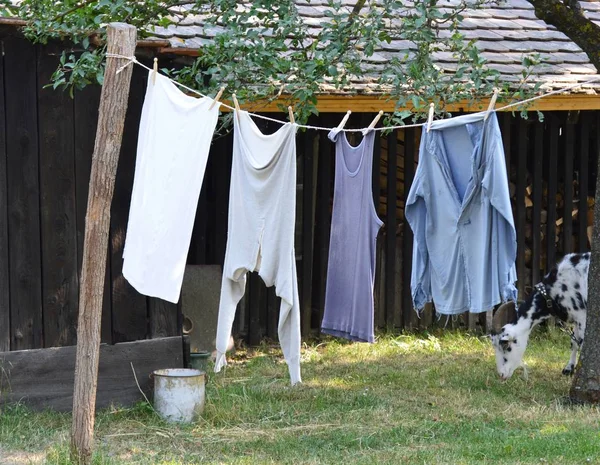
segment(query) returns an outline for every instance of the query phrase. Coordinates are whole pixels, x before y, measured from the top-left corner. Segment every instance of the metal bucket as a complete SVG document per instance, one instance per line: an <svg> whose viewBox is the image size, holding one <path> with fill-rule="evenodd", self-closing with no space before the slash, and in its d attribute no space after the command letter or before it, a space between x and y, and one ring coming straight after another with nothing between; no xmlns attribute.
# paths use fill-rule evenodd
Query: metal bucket
<svg viewBox="0 0 600 465"><path fill-rule="evenodd" d="M188 423L193 421L204 411L205 397L205 373L201 370L177 368L179 369L168 369L158 370L153 372L154 382L154 408L163 419L170 422Z"/></svg>

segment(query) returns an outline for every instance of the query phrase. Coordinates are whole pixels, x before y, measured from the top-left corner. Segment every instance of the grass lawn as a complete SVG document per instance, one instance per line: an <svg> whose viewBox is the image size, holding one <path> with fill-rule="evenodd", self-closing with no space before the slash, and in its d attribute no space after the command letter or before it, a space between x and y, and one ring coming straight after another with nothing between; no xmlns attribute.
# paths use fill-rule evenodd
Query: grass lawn
<svg viewBox="0 0 600 465"><path fill-rule="evenodd" d="M208 375L206 412L200 422L186 427L171 426L159 420L148 405L102 411L97 418L95 464L289 463L400 464L567 464L600 463L600 408L573 406L565 399L571 380L560 374L569 352L568 336L557 331L537 331L525 355L530 377L525 381L520 370L505 384L496 376L493 352L487 339L454 332L400 336L381 335L375 345L343 343L334 339L303 347L303 385L291 388L288 383L287 370L279 351L268 346L232 357L225 373ZM33 413L20 406L0 410L0 463L68 464L70 416L53 413Z"/></svg>

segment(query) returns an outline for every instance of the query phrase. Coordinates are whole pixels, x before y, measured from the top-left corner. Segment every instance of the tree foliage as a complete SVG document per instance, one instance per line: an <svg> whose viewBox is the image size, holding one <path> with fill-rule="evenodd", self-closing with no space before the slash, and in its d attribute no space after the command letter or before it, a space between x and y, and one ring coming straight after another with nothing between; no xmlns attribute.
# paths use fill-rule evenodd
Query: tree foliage
<svg viewBox="0 0 600 465"><path fill-rule="evenodd" d="M308 24L299 16L296 4L293 0L262 0L241 3L230 0L152 0L142 1L120 0L24 0L13 7L8 0L0 0L6 3L3 13L27 20L24 32L32 40L44 43L52 39L67 39L74 44L71 52L65 52L52 79L54 88L79 89L91 83L103 81L105 51L104 38L106 25L116 20L136 25L141 37L152 35L153 27L174 24L192 15L201 17L207 36L214 36L203 45L198 59L178 70L165 70L177 80L204 93L211 94L224 84L230 93L235 92L240 101L279 101L282 108L293 103L297 120L304 121L317 111L316 103L319 92L330 90L356 93L356 79L369 82L369 91L380 92L395 102L397 111L387 119L399 125L409 117L420 118L430 102L435 102L437 111L444 114L446 105L459 101L473 102L491 94L494 87L503 88L503 99L525 98L538 89L528 81L539 60L538 56L523 56L522 80L511 87L499 81L499 73L490 67L472 40L467 40L461 32L462 13L467 9L480 8L487 0L461 0L455 7L443 6L436 0L418 0L409 3L399 0L370 1L360 0L352 7L345 6L340 0L329 0L325 9L327 18L318 28ZM394 40L406 45L406 52L399 56L388 56L381 53ZM438 52L451 56L454 63L451 69L442 69L435 63Z"/></svg>

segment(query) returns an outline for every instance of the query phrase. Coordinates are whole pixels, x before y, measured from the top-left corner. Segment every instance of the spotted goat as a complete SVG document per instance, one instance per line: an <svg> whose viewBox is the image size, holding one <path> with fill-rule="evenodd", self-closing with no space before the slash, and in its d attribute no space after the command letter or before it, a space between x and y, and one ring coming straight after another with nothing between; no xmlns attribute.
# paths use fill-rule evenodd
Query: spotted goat
<svg viewBox="0 0 600 465"><path fill-rule="evenodd" d="M495 312L491 340L495 351L497 370L503 380L510 378L516 369L523 365L522 359L532 330L538 324L552 317L572 326L571 343L571 357L562 372L565 375L572 375L576 364L578 352L583 342L585 330L588 288L588 274L590 259L590 253L568 254L535 287L529 298L520 304L513 321L501 327L501 321L505 321L504 317L509 308L509 304L503 305Z"/></svg>

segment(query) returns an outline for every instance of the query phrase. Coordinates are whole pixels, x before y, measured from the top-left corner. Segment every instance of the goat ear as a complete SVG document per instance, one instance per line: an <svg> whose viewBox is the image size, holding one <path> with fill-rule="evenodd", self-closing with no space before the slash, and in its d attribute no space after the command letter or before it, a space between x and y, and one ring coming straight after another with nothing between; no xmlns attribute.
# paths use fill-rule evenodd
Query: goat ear
<svg viewBox="0 0 600 465"><path fill-rule="evenodd" d="M500 332L506 320L507 313L511 307L514 308L514 302L510 301L512 302L507 302L499 306L495 312L493 316L492 324L492 328L494 332Z"/></svg>

